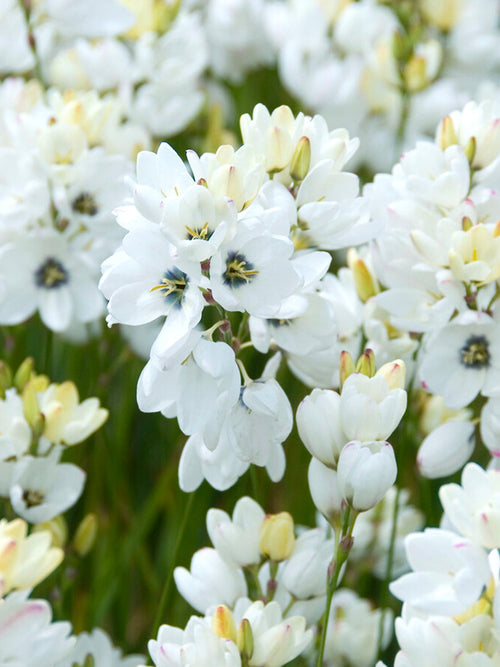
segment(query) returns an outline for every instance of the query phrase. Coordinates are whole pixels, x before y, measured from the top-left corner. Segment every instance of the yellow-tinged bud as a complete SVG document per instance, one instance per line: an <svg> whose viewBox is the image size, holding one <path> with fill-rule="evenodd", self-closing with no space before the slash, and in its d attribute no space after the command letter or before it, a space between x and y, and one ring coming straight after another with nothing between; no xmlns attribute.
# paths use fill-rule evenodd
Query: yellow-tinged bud
<svg viewBox="0 0 500 667"><path fill-rule="evenodd" d="M406 62L410 56L411 50L411 45L409 41L403 33L395 31L393 37L392 47L393 51L393 55L395 59L399 62Z"/></svg>
<svg viewBox="0 0 500 667"><path fill-rule="evenodd" d="M23 395L23 405L24 415L33 433L33 440L37 441L44 431L45 423L45 416L41 413L38 401L36 389L30 381L24 386Z"/></svg>
<svg viewBox="0 0 500 667"><path fill-rule="evenodd" d="M438 139L438 145L443 151L450 146L458 144L458 139L453 122L450 116L448 114L443 120L441 124Z"/></svg>
<svg viewBox="0 0 500 667"><path fill-rule="evenodd" d="M237 631L235 622L232 613L226 605L221 605L216 608L212 618L212 630L217 636L224 639L228 639L236 643L237 639Z"/></svg>
<svg viewBox="0 0 500 667"><path fill-rule="evenodd" d="M274 561L279 562L289 557L294 549L295 542L293 517L287 512L280 513L266 516L261 525L259 532L259 543L260 551Z"/></svg>
<svg viewBox="0 0 500 667"><path fill-rule="evenodd" d="M250 622L247 618L243 618L237 630L237 640L236 642L238 650L243 660L250 660L253 654L254 646L253 634Z"/></svg>
<svg viewBox="0 0 500 667"><path fill-rule="evenodd" d="M465 154L470 165L473 161L476 153L476 137L472 136L467 143L464 149Z"/></svg>
<svg viewBox="0 0 500 667"><path fill-rule="evenodd" d="M397 388L404 389L406 376L406 369L404 361L400 359L399 359L389 362L380 367L376 373L377 376L381 376L385 378L390 390Z"/></svg>
<svg viewBox="0 0 500 667"><path fill-rule="evenodd" d="M340 377L340 389L341 389L346 380L351 374L355 372L355 365L353 360L350 354L347 350L343 350L340 355L339 373Z"/></svg>
<svg viewBox="0 0 500 667"><path fill-rule="evenodd" d="M5 362L0 360L0 398L4 398L6 389L10 388L12 385L12 372L9 366Z"/></svg>
<svg viewBox="0 0 500 667"><path fill-rule="evenodd" d="M63 515L59 515L50 520L39 524L34 527L33 532L48 531L52 536L52 546L62 548L65 546L68 534L67 525Z"/></svg>
<svg viewBox="0 0 500 667"><path fill-rule="evenodd" d="M462 217L462 227L463 231L467 232L468 231L473 227L473 223L471 219L467 216Z"/></svg>
<svg viewBox="0 0 500 667"><path fill-rule="evenodd" d="M367 348L360 356L357 361L355 368L355 372L364 374L369 377L373 377L375 375L376 369L375 355L372 349Z"/></svg>
<svg viewBox="0 0 500 667"><path fill-rule="evenodd" d="M307 174L309 170L311 158L311 147L309 138L306 136L302 136L298 142L292 157L290 164L290 176L295 182L299 182L303 180Z"/></svg>
<svg viewBox="0 0 500 667"><path fill-rule="evenodd" d="M75 664L71 667L95 667L95 662L93 657L91 654L87 654L84 661L81 665L82 666Z"/></svg>
<svg viewBox="0 0 500 667"><path fill-rule="evenodd" d="M347 262L352 274L356 291L361 301L365 302L374 295L378 293L378 286L376 281L371 274L366 264L359 256L357 252L353 247L347 253Z"/></svg>
<svg viewBox="0 0 500 667"><path fill-rule="evenodd" d="M493 237L496 238L499 236L500 236L500 219L496 224L493 231Z"/></svg>
<svg viewBox="0 0 500 667"><path fill-rule="evenodd" d="M411 92L417 92L422 90L427 87L429 80L427 76L427 67L425 57L414 55L409 59L404 68L404 78L407 89Z"/></svg>
<svg viewBox="0 0 500 667"><path fill-rule="evenodd" d="M31 378L34 370L34 361L32 357L27 357L21 364L17 370L14 377L14 385L21 394L25 386Z"/></svg>
<svg viewBox="0 0 500 667"><path fill-rule="evenodd" d="M88 513L80 523L75 533L73 540L73 547L76 553L81 557L86 556L90 551L94 545L96 539L98 527L98 522L96 514L92 513Z"/></svg>

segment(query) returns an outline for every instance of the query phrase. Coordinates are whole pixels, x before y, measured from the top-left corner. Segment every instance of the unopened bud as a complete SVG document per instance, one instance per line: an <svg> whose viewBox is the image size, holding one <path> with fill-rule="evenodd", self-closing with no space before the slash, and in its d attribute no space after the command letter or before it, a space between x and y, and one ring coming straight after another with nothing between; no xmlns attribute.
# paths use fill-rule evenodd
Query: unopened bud
<svg viewBox="0 0 500 667"><path fill-rule="evenodd" d="M287 512L280 513L266 516L261 525L259 532L259 543L260 551L274 561L279 562L289 557L294 549L295 542L293 517Z"/></svg>
<svg viewBox="0 0 500 667"><path fill-rule="evenodd" d="M228 639L236 643L237 635L236 625L232 613L226 605L221 605L216 608L212 618L212 630L217 636L224 639Z"/></svg>
<svg viewBox="0 0 500 667"><path fill-rule="evenodd" d="M282 171L289 163L291 157L292 147L290 136L285 130L278 126L273 126L268 129L267 136L268 148L266 162L266 170L269 174L273 174Z"/></svg>
<svg viewBox="0 0 500 667"><path fill-rule="evenodd" d="M347 350L343 350L340 355L340 364L339 368L340 382L340 390L348 377L355 372L355 365L353 360L350 354Z"/></svg>
<svg viewBox="0 0 500 667"><path fill-rule="evenodd" d="M23 407L24 415L33 433L33 440L37 441L43 433L45 425L45 419L43 414L41 413L35 388L30 382L24 386L23 395Z"/></svg>
<svg viewBox="0 0 500 667"><path fill-rule="evenodd" d="M438 145L443 151L450 146L458 144L458 140L453 122L450 116L446 115L441 124L439 133L438 138Z"/></svg>
<svg viewBox="0 0 500 667"><path fill-rule="evenodd" d="M247 661L250 660L253 654L254 646L253 634L250 622L247 618L243 618L238 627L237 634L237 642L236 640L237 647L243 661Z"/></svg>
<svg viewBox="0 0 500 667"><path fill-rule="evenodd" d="M355 372L364 374L369 377L374 377L376 369L375 355L372 349L367 348L360 356L357 361L355 368Z"/></svg>
<svg viewBox="0 0 500 667"><path fill-rule="evenodd" d="M81 667L95 667L95 662L93 657L91 654L87 654L84 661L81 665ZM80 667L80 665L76 666Z"/></svg>
<svg viewBox="0 0 500 667"><path fill-rule="evenodd" d="M98 525L97 515L93 513L88 513L80 523L75 533L73 540L73 547L76 553L81 557L83 557L87 555L93 547L96 540Z"/></svg>
<svg viewBox="0 0 500 667"><path fill-rule="evenodd" d="M33 530L33 532L46 531L50 532L52 539L52 545L63 549L67 540L67 534L68 534L66 521L62 515L58 515L50 520L36 525Z"/></svg>
<svg viewBox="0 0 500 667"><path fill-rule="evenodd" d="M28 382L30 380L34 370L34 361L32 357L27 357L21 364L15 374L14 379L14 384L18 391L21 393Z"/></svg>
<svg viewBox="0 0 500 667"><path fill-rule="evenodd" d="M5 399L5 391L12 386L12 373L10 367L4 361L0 361L0 397Z"/></svg>
<svg viewBox="0 0 500 667"><path fill-rule="evenodd" d="M404 389L406 376L406 369L404 361L399 359L389 362L380 367L375 375L384 377L390 390L397 388Z"/></svg>
<svg viewBox="0 0 500 667"><path fill-rule="evenodd" d="M426 61L424 57L414 55L410 59L406 64L404 70L404 78L407 89L411 92L417 92L423 90L428 84Z"/></svg>
<svg viewBox="0 0 500 667"><path fill-rule="evenodd" d="M290 176L295 182L299 182L303 180L307 174L309 170L311 158L311 147L309 138L303 135L298 142L292 157L290 165Z"/></svg>
<svg viewBox="0 0 500 667"><path fill-rule="evenodd" d="M464 149L465 154L470 165L473 161L476 153L476 137L472 136L467 143Z"/></svg>
<svg viewBox="0 0 500 667"><path fill-rule="evenodd" d="M393 37L393 41L392 45L394 58L399 62L406 62L411 52L411 46L405 36L401 32L395 31Z"/></svg>
<svg viewBox="0 0 500 667"><path fill-rule="evenodd" d="M360 300L364 303L373 296L378 293L378 287L368 268L363 260L359 256L355 249L351 248L347 254L347 262L352 274L356 291Z"/></svg>
<svg viewBox="0 0 500 667"><path fill-rule="evenodd" d="M463 231L467 232L468 231L473 227L473 223L469 216L464 216L462 219L462 227Z"/></svg>

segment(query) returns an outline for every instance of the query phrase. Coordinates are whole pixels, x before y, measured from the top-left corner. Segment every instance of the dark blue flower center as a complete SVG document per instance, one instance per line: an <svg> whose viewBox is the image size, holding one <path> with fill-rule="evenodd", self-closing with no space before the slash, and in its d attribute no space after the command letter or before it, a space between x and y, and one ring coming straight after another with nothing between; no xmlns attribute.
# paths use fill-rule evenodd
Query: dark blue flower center
<svg viewBox="0 0 500 667"><path fill-rule="evenodd" d="M49 257L45 261L35 272L34 276L36 285L48 289L57 288L67 283L68 281L68 272L60 262L53 257Z"/></svg>
<svg viewBox="0 0 500 667"><path fill-rule="evenodd" d="M235 251L232 251L228 253L226 260L226 270L223 275L224 280L224 284L228 285L233 288L236 288L249 283L259 272L258 270L254 269L253 264L247 261L244 255Z"/></svg>
<svg viewBox="0 0 500 667"><path fill-rule="evenodd" d="M480 369L489 365L490 361L489 344L485 336L477 336L473 335L468 338L464 346L460 350L460 360L462 364L468 368Z"/></svg>

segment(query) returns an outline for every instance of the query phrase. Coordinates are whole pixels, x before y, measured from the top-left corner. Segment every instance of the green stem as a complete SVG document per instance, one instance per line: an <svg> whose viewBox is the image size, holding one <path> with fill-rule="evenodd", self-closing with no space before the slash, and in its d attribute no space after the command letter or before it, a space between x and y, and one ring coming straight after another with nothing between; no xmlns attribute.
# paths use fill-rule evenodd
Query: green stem
<svg viewBox="0 0 500 667"><path fill-rule="evenodd" d="M189 497L185 507L184 514L178 531L177 538L173 552L169 570L163 589L154 623L153 637L156 637L163 617L168 599L173 577L173 574L176 563L179 550L184 538L185 531L187 526L194 498L196 493L192 492Z"/></svg>
<svg viewBox="0 0 500 667"><path fill-rule="evenodd" d="M399 508L400 487L396 487L396 493L394 501L390 539L387 558L387 563L383 586L381 593L381 598L380 603L381 613L378 632L377 649L377 654L379 657L382 649L382 647L384 624L387 606L387 600L394 559L394 550L397 531L397 523Z"/></svg>
<svg viewBox="0 0 500 667"><path fill-rule="evenodd" d="M327 580L327 589L325 610L322 621L322 629L316 667L322 667L330 612L332 599L337 586L342 567L347 560L349 554L353 543L352 533L358 512L351 513L351 507L347 506L344 516L342 532L339 537L334 556L328 567Z"/></svg>

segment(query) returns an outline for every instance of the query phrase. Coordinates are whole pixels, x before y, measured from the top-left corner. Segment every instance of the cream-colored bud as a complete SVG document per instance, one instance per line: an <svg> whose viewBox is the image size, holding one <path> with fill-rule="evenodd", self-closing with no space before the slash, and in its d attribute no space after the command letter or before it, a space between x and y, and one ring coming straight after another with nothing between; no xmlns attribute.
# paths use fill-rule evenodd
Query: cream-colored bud
<svg viewBox="0 0 500 667"><path fill-rule="evenodd" d="M359 256L357 252L353 247L347 253L347 262L352 274L356 291L360 300L364 303L370 298L378 293L379 290L377 282L370 272L366 264Z"/></svg>
<svg viewBox="0 0 500 667"><path fill-rule="evenodd" d="M476 139L473 135L469 140L464 148L464 152L466 156L469 163L470 165L473 161L476 153Z"/></svg>
<svg viewBox="0 0 500 667"><path fill-rule="evenodd" d="M44 415L41 413L35 388L31 382L25 385L23 392L23 405L24 415L33 433L33 440L37 441L44 431L45 421Z"/></svg>
<svg viewBox="0 0 500 667"><path fill-rule="evenodd" d="M438 145L443 151L447 148L452 145L456 145L459 143L458 139L453 122L450 116L448 114L441 123L438 136Z"/></svg>
<svg viewBox="0 0 500 667"><path fill-rule="evenodd" d="M232 613L226 605L221 605L216 608L212 618L212 630L217 636L224 639L228 639L236 643L237 637L237 631L235 622Z"/></svg>
<svg viewBox="0 0 500 667"><path fill-rule="evenodd" d="M384 377L390 390L398 388L403 389L405 388L406 370L405 363L400 358L391 362L389 362L380 367L375 375Z"/></svg>
<svg viewBox="0 0 500 667"><path fill-rule="evenodd" d="M4 361L0 361L0 398L5 398L5 391L12 386L12 372L9 366Z"/></svg>
<svg viewBox="0 0 500 667"><path fill-rule="evenodd" d="M253 654L254 644L253 634L251 624L247 618L243 618L237 630L237 638L236 645L244 662L250 660Z"/></svg>
<svg viewBox="0 0 500 667"><path fill-rule="evenodd" d="M294 549L295 542L293 517L287 512L282 512L274 515L267 515L262 523L259 532L259 543L260 551L274 561L279 562L289 557Z"/></svg>
<svg viewBox="0 0 500 667"><path fill-rule="evenodd" d="M472 220L467 216L463 216L462 221L462 227L463 231L468 231L472 228L473 224Z"/></svg>
<svg viewBox="0 0 500 667"><path fill-rule="evenodd" d="M374 351L368 348L360 355L356 363L355 372L364 374L369 377L373 377L375 375L376 367L375 356Z"/></svg>
<svg viewBox="0 0 500 667"><path fill-rule="evenodd" d="M81 557L83 557L87 555L95 544L98 527L98 522L96 514L92 513L88 513L80 523L75 533L73 540L73 547L76 553Z"/></svg>
<svg viewBox="0 0 500 667"><path fill-rule="evenodd" d="M290 163L290 176L295 182L299 182L303 180L307 174L309 170L311 158L311 147L309 138L305 136L302 136L297 144Z"/></svg>
<svg viewBox="0 0 500 667"><path fill-rule="evenodd" d="M343 385L346 380L351 374L355 372L355 365L353 360L350 354L347 350L343 350L340 355L339 373L340 377L340 391Z"/></svg>
<svg viewBox="0 0 500 667"><path fill-rule="evenodd" d="M25 386L31 378L34 370L34 361L32 357L27 357L21 364L17 370L14 377L14 385L19 392L22 392Z"/></svg>
<svg viewBox="0 0 500 667"><path fill-rule="evenodd" d="M31 532L48 531L52 537L52 545L55 547L64 548L67 540L68 534L67 524L63 515L58 515L50 520L36 525Z"/></svg>
<svg viewBox="0 0 500 667"><path fill-rule="evenodd" d="M404 70L404 78L407 89L411 92L417 92L423 90L430 83L427 74L427 67L425 58L421 56L413 55L406 64Z"/></svg>

